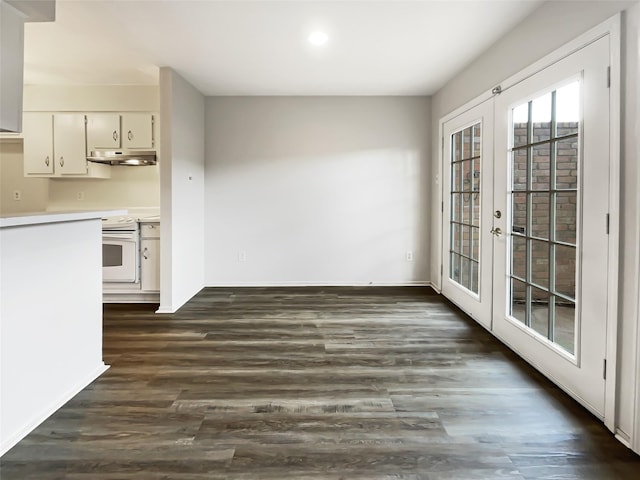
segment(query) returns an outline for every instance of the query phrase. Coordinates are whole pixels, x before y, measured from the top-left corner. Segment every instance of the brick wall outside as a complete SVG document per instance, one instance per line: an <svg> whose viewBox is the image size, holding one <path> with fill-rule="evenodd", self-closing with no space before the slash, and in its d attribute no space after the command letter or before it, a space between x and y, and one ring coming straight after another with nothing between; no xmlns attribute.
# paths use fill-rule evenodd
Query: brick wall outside
<svg viewBox="0 0 640 480"><path fill-rule="evenodd" d="M548 240L550 224L549 207L551 198L550 189L550 144L543 144L533 148L531 194L526 195L526 150L516 151L513 160L513 226L526 229L527 196L532 206L532 231L527 233ZM556 151L556 189L576 189L578 177L578 139L576 137L555 142ZM577 194L574 190L556 193L555 229L557 241L575 244ZM575 248L563 247L556 247L556 291L575 297ZM549 287L548 243L532 240L532 281L545 287ZM514 239L513 272L524 276L525 257L525 242ZM550 123L534 123L533 128L533 142L550 139ZM514 125L514 145L523 145L527 143L527 123ZM578 131L578 123L558 124L558 136ZM522 301L525 297L524 289L521 284L515 284L513 294L515 300ZM545 301L548 295L543 292L535 290L532 297L534 301Z"/></svg>

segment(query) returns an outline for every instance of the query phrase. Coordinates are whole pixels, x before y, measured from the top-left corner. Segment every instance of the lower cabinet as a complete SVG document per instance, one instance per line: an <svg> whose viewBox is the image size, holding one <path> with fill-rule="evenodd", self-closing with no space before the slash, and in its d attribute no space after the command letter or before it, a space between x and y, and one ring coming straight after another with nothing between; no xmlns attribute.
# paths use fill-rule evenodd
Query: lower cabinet
<svg viewBox="0 0 640 480"><path fill-rule="evenodd" d="M140 255L141 269L140 275L141 277L141 290L144 292L158 292L160 288L160 227L159 223L141 223L141 251Z"/></svg>

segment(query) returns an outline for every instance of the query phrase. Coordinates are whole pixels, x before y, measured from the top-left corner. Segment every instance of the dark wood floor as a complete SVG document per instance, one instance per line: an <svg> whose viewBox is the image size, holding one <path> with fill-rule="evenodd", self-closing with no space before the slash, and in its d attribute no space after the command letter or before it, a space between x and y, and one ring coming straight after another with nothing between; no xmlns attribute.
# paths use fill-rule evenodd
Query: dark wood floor
<svg viewBox="0 0 640 480"><path fill-rule="evenodd" d="M421 288L304 288L296 289L206 289L175 315L155 315L151 306L106 306L104 356L112 368L1 458L1 480L56 479L92 480L167 479L193 480L240 479L472 480L481 479L640 479L640 458L616 441L603 425L439 296Z"/></svg>

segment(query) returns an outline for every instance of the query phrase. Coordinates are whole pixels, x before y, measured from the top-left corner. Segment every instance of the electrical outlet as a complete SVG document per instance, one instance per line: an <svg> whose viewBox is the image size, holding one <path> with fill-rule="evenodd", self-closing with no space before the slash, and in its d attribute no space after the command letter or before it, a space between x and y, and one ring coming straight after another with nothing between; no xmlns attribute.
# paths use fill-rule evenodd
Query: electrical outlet
<svg viewBox="0 0 640 480"><path fill-rule="evenodd" d="M238 254L238 261L241 262L245 262L246 260L246 252L244 251L239 251Z"/></svg>
<svg viewBox="0 0 640 480"><path fill-rule="evenodd" d="M412 262L414 257L413 256L413 252L411 251L407 251L406 254L406 261L408 262Z"/></svg>
<svg viewBox="0 0 640 480"><path fill-rule="evenodd" d="M20 201L21 199L21 191L19 190L14 190L13 193L13 200L16 201Z"/></svg>
<svg viewBox="0 0 640 480"><path fill-rule="evenodd" d="M85 193L82 191L78 191L76 197L77 200L79 201L83 201L85 197Z"/></svg>

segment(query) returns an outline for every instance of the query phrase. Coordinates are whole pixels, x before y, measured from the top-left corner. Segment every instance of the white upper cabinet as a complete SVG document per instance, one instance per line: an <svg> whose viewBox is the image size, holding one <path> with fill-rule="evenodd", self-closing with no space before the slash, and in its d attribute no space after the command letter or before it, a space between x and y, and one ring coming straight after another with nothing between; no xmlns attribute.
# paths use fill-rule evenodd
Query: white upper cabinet
<svg viewBox="0 0 640 480"><path fill-rule="evenodd" d="M152 112L100 112L90 113L25 112L23 121L24 169L25 176L55 177L110 178L111 166L86 161L93 150L141 149L150 150L154 148L154 118Z"/></svg>
<svg viewBox="0 0 640 480"><path fill-rule="evenodd" d="M105 165L92 164L86 161L86 142L85 115L80 113L55 113L25 112L23 118L23 126L24 172L25 176L55 177L110 178L110 167Z"/></svg>
<svg viewBox="0 0 640 480"><path fill-rule="evenodd" d="M149 113L88 113L87 118L87 154L96 149L150 149L154 148L153 139L153 115Z"/></svg>
<svg viewBox="0 0 640 480"><path fill-rule="evenodd" d="M41 113L25 112L23 116L23 126L24 172L25 176L32 175L53 175L54 171L53 142L53 114L47 113Z"/></svg>
<svg viewBox="0 0 640 480"><path fill-rule="evenodd" d="M146 113L128 113L122 115L122 144L123 148L138 149L154 149L153 136L153 118L152 114Z"/></svg>
<svg viewBox="0 0 640 480"><path fill-rule="evenodd" d="M120 126L120 115L116 113L92 113L87 115L87 153L94 149L117 149L121 147Z"/></svg>
<svg viewBox="0 0 640 480"><path fill-rule="evenodd" d="M88 167L86 158L85 139L85 118L84 114L68 113L62 114L54 114L53 137L54 139L55 171L61 175L83 175L88 173Z"/></svg>

